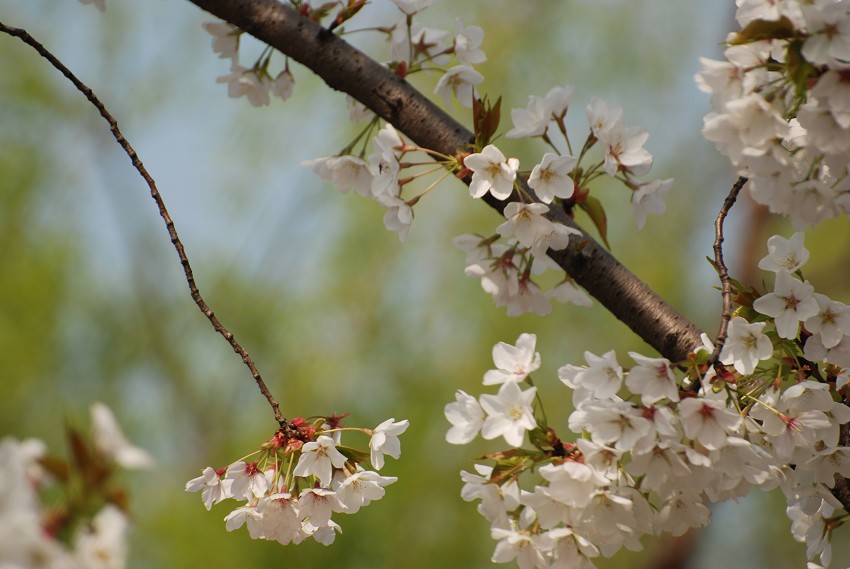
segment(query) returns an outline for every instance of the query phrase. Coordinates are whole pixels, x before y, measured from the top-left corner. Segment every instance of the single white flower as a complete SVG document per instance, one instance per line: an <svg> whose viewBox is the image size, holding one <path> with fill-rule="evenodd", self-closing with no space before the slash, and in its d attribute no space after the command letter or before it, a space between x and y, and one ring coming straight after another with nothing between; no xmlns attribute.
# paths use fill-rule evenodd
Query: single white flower
<svg viewBox="0 0 850 569"><path fill-rule="evenodd" d="M221 76L216 79L216 83L227 83L228 87L228 95L232 98L246 97L251 105L257 107L268 105L270 102L270 80L266 74L255 69L250 69L243 67L234 61L231 66L231 73L228 75Z"/></svg>
<svg viewBox="0 0 850 569"><path fill-rule="evenodd" d="M384 477L372 471L359 470L335 485L336 496L346 509L346 513L352 514L357 512L361 507L366 506L372 501L381 499L385 493L384 487L397 481L397 477Z"/></svg>
<svg viewBox="0 0 850 569"><path fill-rule="evenodd" d="M471 196L475 198L479 198L490 192L496 199L505 200L511 195L519 166L519 161L515 158L506 159L503 153L495 145L488 145L479 153L471 154L464 159L464 166L473 172L472 179L469 187Z"/></svg>
<svg viewBox="0 0 850 569"><path fill-rule="evenodd" d="M230 492L230 485L233 480L222 480L219 474L211 467L206 467L203 471L201 476L191 480L186 483L185 490L191 492L202 491L201 497L207 510L210 510L212 505L218 503L227 498L231 497Z"/></svg>
<svg viewBox="0 0 850 569"><path fill-rule="evenodd" d="M620 122L623 113L623 109L620 105L608 103L598 98L594 97L586 107L586 116L592 132L597 139L601 139L608 131Z"/></svg>
<svg viewBox="0 0 850 569"><path fill-rule="evenodd" d="M764 270L775 272L783 270L793 273L802 267L808 260L810 255L808 250L803 246L804 234L801 232L797 232L787 239L778 235L771 236L767 241L768 255L759 261L758 267Z"/></svg>
<svg viewBox="0 0 850 569"><path fill-rule="evenodd" d="M458 101L464 106L471 107L473 99L475 95L475 86L483 82L484 77L478 72L468 65L460 65L451 68L441 77L437 84L434 93L443 97L447 105L451 105L451 95L454 94Z"/></svg>
<svg viewBox="0 0 850 569"><path fill-rule="evenodd" d="M739 373L746 375L751 374L759 361L770 358L773 353L773 346L769 339L762 331L766 324L765 322L755 323L750 323L742 317L736 316L730 320L728 328L728 336L720 355L721 362L727 365L732 364Z"/></svg>
<svg viewBox="0 0 850 569"><path fill-rule="evenodd" d="M777 273L774 292L765 295L753 301L753 308L758 312L774 318L777 332L781 338L792 339L797 337L800 320L804 321L818 314L819 308L817 301L813 296L814 287L807 282L805 283L795 278L786 270L780 269Z"/></svg>
<svg viewBox="0 0 850 569"><path fill-rule="evenodd" d="M307 519L309 523L318 528L326 526L331 522L330 518L333 512L347 512L347 507L340 501L335 492L327 488L306 488L300 494L298 500L298 510L302 519Z"/></svg>
<svg viewBox="0 0 850 569"><path fill-rule="evenodd" d="M256 463L247 463L243 461L238 461L231 464L227 469L225 473L225 480L232 480L231 487L231 493L234 498L238 500L250 500L264 496L269 489L270 484L264 473L259 470Z"/></svg>
<svg viewBox="0 0 850 569"><path fill-rule="evenodd" d="M613 176L619 171L624 171L639 176L646 174L650 169L652 164L652 155L642 147L648 137L648 133L640 127L625 127L620 123L616 123L606 130L602 131L598 137L605 150L604 170L608 175Z"/></svg>
<svg viewBox="0 0 850 569"><path fill-rule="evenodd" d="M552 202L555 197L567 199L573 195L575 186L569 175L577 163L577 158L570 156L560 156L554 153L546 153L540 163L534 167L528 181L529 186L534 189L537 196L541 201L547 204Z"/></svg>
<svg viewBox="0 0 850 569"><path fill-rule="evenodd" d="M489 440L502 436L509 445L519 448L522 444L525 432L536 427L536 422L531 405L537 392L534 386L522 392L516 382L506 382L501 387L496 395L487 394L481 395L480 402L487 415L482 428L482 438Z"/></svg>
<svg viewBox="0 0 850 569"><path fill-rule="evenodd" d="M560 368L558 372L559 378L564 384L575 390L578 399L584 399L584 394L590 394L599 399L610 399L614 398L622 385L623 377L623 371L617 360L615 351L612 350L599 357L586 350L584 356L589 367L582 367L567 365Z"/></svg>
<svg viewBox="0 0 850 569"><path fill-rule="evenodd" d="M630 391L641 396L641 402L645 405L651 405L665 398L674 402L679 400L678 387L672 369L670 361L664 358L649 358L634 352L628 353L638 365L630 370L626 379L626 384Z"/></svg>
<svg viewBox="0 0 850 569"><path fill-rule="evenodd" d="M484 412L476 398L459 389L456 393L456 401L445 405L444 411L445 417L452 425L446 435L447 442L454 444L466 444L472 441L480 432L485 416Z"/></svg>
<svg viewBox="0 0 850 569"><path fill-rule="evenodd" d="M456 57L462 64L471 65L482 63L487 60L486 56L480 48L484 36L484 32L482 28L478 26L464 26L460 18L456 18L455 22L456 26L456 33L454 41L454 48Z"/></svg>
<svg viewBox="0 0 850 569"><path fill-rule="evenodd" d="M393 417L379 424L374 430L369 445L371 453L371 462L375 470L380 470L384 463L384 454L391 456L393 458L398 459L400 455L400 443L398 436L405 432L409 425L408 419L396 422Z"/></svg>
<svg viewBox="0 0 850 569"><path fill-rule="evenodd" d="M566 114L576 88L572 85L566 85L553 87L547 94L544 99L546 107L552 118L561 118Z"/></svg>
<svg viewBox="0 0 850 569"><path fill-rule="evenodd" d="M91 405L90 410L92 422L92 429L95 448L104 456L125 468L132 469L149 468L153 466L154 462L150 454L143 450L130 444L123 433L110 409L104 404L98 402Z"/></svg>
<svg viewBox="0 0 850 569"><path fill-rule="evenodd" d="M206 22L201 25L212 37L212 49L222 59L234 58L238 52L240 36L242 32L238 27L226 22Z"/></svg>
<svg viewBox="0 0 850 569"><path fill-rule="evenodd" d="M316 440L303 445L298 463L293 471L293 475L304 477L312 475L316 477L323 488L330 485L334 468L342 468L347 460L345 456L337 450L332 437L325 435L320 435Z"/></svg>
<svg viewBox="0 0 850 569"><path fill-rule="evenodd" d="M294 79L289 69L287 68L280 72L276 78L271 82L270 91L272 95L278 97L282 100L286 100L291 97L294 86Z"/></svg>
<svg viewBox="0 0 850 569"><path fill-rule="evenodd" d="M850 335L850 307L840 302L831 300L828 296L817 293L812 294L818 304L819 312L806 320L804 324L807 330L820 336L821 342L825 348L829 349L837 346L846 335Z"/></svg>
<svg viewBox="0 0 850 569"><path fill-rule="evenodd" d="M673 183L673 179L667 179L665 180L656 180L649 183L643 184L632 194L631 202L633 213L638 229L641 229L645 225L647 214L663 214L666 210L666 205L663 200L664 195L671 189Z"/></svg>
<svg viewBox="0 0 850 569"><path fill-rule="evenodd" d="M361 158L349 155L323 157L302 162L302 165L311 167L322 180L330 182L341 192L345 193L352 189L357 193L365 196L370 194L374 176L369 164Z"/></svg>
<svg viewBox="0 0 850 569"><path fill-rule="evenodd" d="M284 545L291 543L299 532L302 526L299 513L296 507L296 500L288 493L276 493L260 499L256 507L256 512L261 514L260 524L262 528L263 539L274 540Z"/></svg>
<svg viewBox="0 0 850 569"><path fill-rule="evenodd" d="M500 342L494 346L492 352L493 360L497 369L487 371L484 376L483 385L489 385L502 384L509 381L521 382L532 372L538 369L541 361L540 354L535 351L536 335L524 333L519 336L515 346Z"/></svg>
<svg viewBox="0 0 850 569"><path fill-rule="evenodd" d="M517 138L541 136L546 132L551 116L547 105L545 99L537 96L530 96L528 103L526 108L516 108L511 110L511 116L514 127L506 133L506 137L512 139Z"/></svg>
<svg viewBox="0 0 850 569"><path fill-rule="evenodd" d="M224 518L226 528L229 533L241 527L247 523L249 534L252 539L261 539L264 535L264 529L262 524L263 518L263 514L257 510L257 506L251 504L239 507L234 510Z"/></svg>
<svg viewBox="0 0 850 569"><path fill-rule="evenodd" d="M726 446L729 434L733 433L741 421L741 417L734 411L727 408L723 402L716 400L699 397L685 398L679 402L679 413L685 434L688 438L700 442L706 449L713 450Z"/></svg>

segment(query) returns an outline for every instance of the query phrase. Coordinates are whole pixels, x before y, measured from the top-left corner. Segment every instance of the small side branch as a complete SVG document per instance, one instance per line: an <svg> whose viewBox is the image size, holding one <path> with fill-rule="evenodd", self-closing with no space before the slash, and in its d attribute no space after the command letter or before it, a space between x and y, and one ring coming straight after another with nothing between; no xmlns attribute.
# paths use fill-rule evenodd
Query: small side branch
<svg viewBox="0 0 850 569"><path fill-rule="evenodd" d="M287 428L287 422L279 408L279 404L268 389L251 357L230 331L223 326L202 296L196 284L190 263L173 221L157 188L154 180L147 171L136 152L120 131L116 120L96 96L93 91L80 80L60 61L42 45L23 29L10 27L0 22L0 32L16 37L34 49L55 68L61 72L88 100L108 123L114 138L129 157L133 165L145 181L164 221L172 244L178 255L194 302L211 323L216 332L223 336L249 369L258 387L273 409L275 419L282 428Z"/></svg>
<svg viewBox="0 0 850 569"><path fill-rule="evenodd" d="M715 221L715 239L713 247L716 269L722 285L722 306L721 321L715 341L715 348L708 362L709 367L716 365L718 361L727 337L728 325L731 318L732 290L732 283L723 256L722 244L724 240L723 225L726 217L734 205L741 190L749 179L741 175L732 187L721 208Z"/></svg>

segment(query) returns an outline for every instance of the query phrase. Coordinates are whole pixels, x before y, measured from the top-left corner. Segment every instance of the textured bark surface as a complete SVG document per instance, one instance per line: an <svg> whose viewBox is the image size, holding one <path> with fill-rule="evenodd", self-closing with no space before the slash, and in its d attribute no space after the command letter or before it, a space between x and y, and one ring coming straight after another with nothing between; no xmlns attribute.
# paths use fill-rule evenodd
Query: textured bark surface
<svg viewBox="0 0 850 569"><path fill-rule="evenodd" d="M312 70L332 88L347 93L393 125L418 145L452 156L473 140L473 134L405 81L340 38L275 0L189 0L217 17L237 26ZM612 313L661 354L673 361L681 361L700 344L700 330L671 307L586 233L582 239L574 238L565 251L550 251L550 256L573 278ZM580 230L563 211L553 206L550 218ZM496 201L488 195L487 203L501 213L508 202Z"/></svg>

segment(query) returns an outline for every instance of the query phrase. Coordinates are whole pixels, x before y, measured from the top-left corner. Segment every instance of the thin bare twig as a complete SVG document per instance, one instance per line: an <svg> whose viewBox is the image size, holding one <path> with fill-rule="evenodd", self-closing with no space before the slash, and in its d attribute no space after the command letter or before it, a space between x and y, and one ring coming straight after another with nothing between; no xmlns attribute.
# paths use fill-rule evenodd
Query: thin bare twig
<svg viewBox="0 0 850 569"><path fill-rule="evenodd" d="M283 430L289 425L279 409L279 404L267 387L253 360L243 346L237 341L232 333L223 326L199 292L190 263L173 221L157 188L154 180L147 171L136 152L120 131L116 120L96 96L93 91L80 80L57 58L23 29L10 27L0 22L0 32L16 37L34 49L45 59L65 76L88 100L108 123L114 138L129 157L133 165L148 185L151 196L156 203L160 214L164 221L172 243L179 257L194 302L211 323L216 332L223 336L249 369L258 387L273 409L275 419Z"/></svg>
<svg viewBox="0 0 850 569"><path fill-rule="evenodd" d="M749 179L741 175L732 187L719 212L715 222L715 239L713 247L715 258L716 269L722 285L722 297L723 301L720 326L715 341L715 348L708 362L709 367L716 365L723 347L727 338L728 325L731 318L732 290L732 284L723 256L722 244L724 240L723 231L723 224L727 215L735 203L739 193ZM699 381L694 384L699 387Z"/></svg>

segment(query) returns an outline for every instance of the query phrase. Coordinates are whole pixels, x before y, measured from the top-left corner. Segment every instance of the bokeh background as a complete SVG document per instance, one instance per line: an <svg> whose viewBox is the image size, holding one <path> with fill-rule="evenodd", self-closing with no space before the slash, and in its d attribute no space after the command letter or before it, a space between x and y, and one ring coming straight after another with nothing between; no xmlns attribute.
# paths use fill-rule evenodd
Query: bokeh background
<svg viewBox="0 0 850 569"><path fill-rule="evenodd" d="M87 83L107 105L157 181L192 261L200 289L217 314L251 353L287 416L351 412L350 425L374 426L389 417L410 419L400 461L389 461L381 473L400 477L383 500L341 521L344 532L330 548L311 543L288 547L250 540L245 531L225 533L227 502L206 513L197 495L183 493L183 485L206 465L223 466L251 451L273 433L276 423L247 371L192 303L179 263L147 190L93 108L49 65L16 39L0 38L0 436L39 437L62 453L64 422L86 427L90 402L103 401L114 409L131 440L155 454L157 469L124 477L133 497L132 568L233 567L489 567L493 547L485 520L459 498L459 471L499 444L447 445L442 409L458 388L479 394L494 342L513 342L520 332L536 332L544 365L534 378L564 429L570 398L555 375L560 365L583 362L582 353L617 349L624 364L627 350L654 352L601 307L557 306L551 316L509 318L463 273L464 255L449 244L460 233L493 231L500 218L454 181L420 201L407 244L382 228L380 208L353 195L340 195L299 163L338 152L357 131L348 121L343 98L296 64L294 96L259 110L229 97L215 78L228 73L228 64L214 55L200 23L213 20L186 0L108 1L106 14L72 0L2 0L0 21L27 29ZM709 102L692 82L701 56L718 58L733 21L733 2L593 0L500 0L453 2L442 0L422 16L427 25L453 30L455 16L486 29L483 93L503 96L504 132L510 127L508 110L565 82L578 86L571 114L576 129L584 128L583 107L593 95L624 104L626 123L647 127L656 164L649 176L676 179L665 216L653 217L637 232L624 189L613 185L595 190L608 209L612 252L687 316L711 333L717 328L719 301L710 264L713 219L735 176L699 132ZM781 495L754 495L739 503L716 506L713 526L694 535L689 567L803 567L804 547L791 541ZM825 223L806 239L815 256L806 274L820 291L847 302L846 222ZM744 200L730 218L729 261L755 285L762 277L741 268L761 257L767 235L792 232L786 223L768 219ZM657 555L675 546L667 541L646 541L647 552L600 561L601 567L652 566ZM399 14L387 0L375 0L350 28L391 24ZM534 143L502 140L503 147L530 168L545 149ZM383 38L363 33L351 39L381 60L387 51ZM250 66L262 47L245 40L242 63ZM430 93L437 78L420 77L415 83ZM846 566L850 556L838 546L834 566ZM455 115L469 125L467 110L455 106Z"/></svg>

